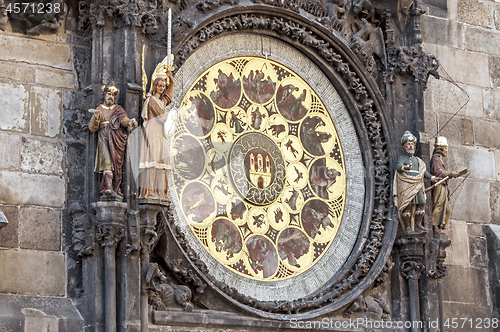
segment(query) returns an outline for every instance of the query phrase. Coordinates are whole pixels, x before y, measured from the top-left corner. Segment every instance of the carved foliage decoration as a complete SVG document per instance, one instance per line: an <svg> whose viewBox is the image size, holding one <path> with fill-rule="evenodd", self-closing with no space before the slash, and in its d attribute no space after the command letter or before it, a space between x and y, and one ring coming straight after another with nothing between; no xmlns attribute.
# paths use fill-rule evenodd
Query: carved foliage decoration
<svg viewBox="0 0 500 332"><path fill-rule="evenodd" d="M63 0L54 0L26 1L21 3L14 1L10 1L0 0L0 30L4 30L9 19L19 25L20 29L25 33L31 35L38 35L44 33L55 33L61 25L64 18L67 12L67 6Z"/></svg>
<svg viewBox="0 0 500 332"><path fill-rule="evenodd" d="M180 48L177 59L179 66L203 43L224 32L236 30L269 29L303 44L316 52L327 61L345 82L363 118L367 131L372 149L373 165L375 184L375 196L369 235L360 255L349 275L338 283L325 288L322 292L299 300L272 302L259 301L244 295L222 283L214 279L209 275L206 267L189 245L180 231L176 230L177 240L195 266L220 289L236 300L249 306L265 311L274 312L297 313L318 308L334 300L360 283L369 272L379 254L385 229L385 224L388 219L388 206L390 198L389 170L387 152L387 142L382 130L381 118L377 109L373 108L374 103L358 75L341 55L336 53L329 43L296 22L277 17L261 16L244 14L226 17L210 24L200 30Z"/></svg>
<svg viewBox="0 0 500 332"><path fill-rule="evenodd" d="M106 21L110 21L115 27L126 26L142 27L144 34L153 34L158 32L160 26L167 22L166 13L166 8L162 7L163 2L158 0L115 0L95 1L88 0L79 2L79 24L78 28L82 29L89 25L105 26Z"/></svg>
<svg viewBox="0 0 500 332"><path fill-rule="evenodd" d="M77 202L72 202L69 206L69 211L73 219L73 237L72 241L74 249L79 257L90 256L94 254L95 244L95 238L94 229L95 221L92 215L86 212L81 204Z"/></svg>
<svg viewBox="0 0 500 332"><path fill-rule="evenodd" d="M384 75L386 82L391 83L393 82L393 77L398 74L408 74L413 75L415 82L422 81L425 87L429 75L433 75L437 80L439 77L437 70L439 66L439 62L435 55L425 53L418 47L398 46L388 50L388 67Z"/></svg>

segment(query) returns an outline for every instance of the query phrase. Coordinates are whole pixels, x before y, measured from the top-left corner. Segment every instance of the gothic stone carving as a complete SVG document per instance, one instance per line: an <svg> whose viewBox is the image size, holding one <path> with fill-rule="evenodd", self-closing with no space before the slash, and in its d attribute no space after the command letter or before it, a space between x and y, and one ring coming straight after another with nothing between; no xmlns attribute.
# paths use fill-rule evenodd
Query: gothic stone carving
<svg viewBox="0 0 500 332"><path fill-rule="evenodd" d="M343 315L348 318L365 318L373 320L390 320L390 309L388 305L387 301L383 296L379 294L367 296L364 297L361 295L354 301L349 306L344 312Z"/></svg>
<svg viewBox="0 0 500 332"><path fill-rule="evenodd" d="M79 3L79 29L83 29L90 25L104 26L107 20L111 21L115 27L126 26L142 27L144 34L152 34L157 33L160 27L167 23L166 10L163 6L163 1L153 0L112 0L98 1L86 0Z"/></svg>
<svg viewBox="0 0 500 332"><path fill-rule="evenodd" d="M422 81L425 87L427 82L429 75L433 75L437 80L439 77L437 70L439 66L439 62L435 55L424 53L420 48L404 46L399 46L388 49L388 67L384 75L385 81L388 83L393 83L394 76L398 74L408 74L413 75L415 82Z"/></svg>
<svg viewBox="0 0 500 332"><path fill-rule="evenodd" d="M425 238L425 233L414 233L410 234L404 234L396 241L400 249L400 254L402 262L401 269L401 274L407 279L417 280L421 278L422 271L424 273L425 267L421 264L423 257L423 245Z"/></svg>
<svg viewBox="0 0 500 332"><path fill-rule="evenodd" d="M182 307L184 311L189 312L193 311L194 306L191 302L192 294L188 286L170 284L167 278L155 262L149 265L147 273L146 280L148 284L148 301L150 306L155 310L163 311L168 309L166 307Z"/></svg>
<svg viewBox="0 0 500 332"><path fill-rule="evenodd" d="M362 115L372 147L372 154L374 163L375 195L374 203L373 218L370 225L370 233L356 264L350 275L335 285L328 287L319 294L293 301L267 302L262 302L241 294L234 289L212 278L208 273L206 268L178 231L176 235L180 244L188 254L195 265L202 268L202 272L220 289L237 301L258 309L271 312L298 312L318 308L328 302L332 302L341 295L356 286L370 270L379 253L384 234L385 224L388 218L388 205L390 198L389 171L387 153L387 141L383 134L379 115L373 108L373 102L361 80L340 55L334 51L330 44L296 22L282 18L244 14L226 17L201 28L197 33L180 48L177 59L179 66L203 43L226 31L256 29L269 29L286 36L315 50L338 72L346 83Z"/></svg>
<svg viewBox="0 0 500 332"><path fill-rule="evenodd" d="M434 279L440 279L446 276L448 272L447 266L443 263L446 257L446 248L451 245L451 241L447 239L447 235L443 234L436 234L431 242L430 241L429 248L430 253L429 258L427 276Z"/></svg>
<svg viewBox="0 0 500 332"><path fill-rule="evenodd" d="M63 0L51 0L33 1L21 3L13 1L6 4L4 0L0 0L0 29L4 29L6 24L9 19L14 22L19 23L23 32L30 35L38 35L44 33L55 33L61 25L64 18L67 12L67 6ZM15 4L20 5L18 14L13 6L13 5Z"/></svg>
<svg viewBox="0 0 500 332"><path fill-rule="evenodd" d="M225 4L232 5L237 5L239 4L239 0L205 0L203 1L198 3L196 6L200 11L205 12L209 11L214 10Z"/></svg>
<svg viewBox="0 0 500 332"><path fill-rule="evenodd" d="M72 202L69 206L69 211L73 219L73 237L72 242L74 246L74 249L80 257L89 256L93 255L95 246L95 238L94 231L93 227L94 223L92 216L87 213L79 202Z"/></svg>

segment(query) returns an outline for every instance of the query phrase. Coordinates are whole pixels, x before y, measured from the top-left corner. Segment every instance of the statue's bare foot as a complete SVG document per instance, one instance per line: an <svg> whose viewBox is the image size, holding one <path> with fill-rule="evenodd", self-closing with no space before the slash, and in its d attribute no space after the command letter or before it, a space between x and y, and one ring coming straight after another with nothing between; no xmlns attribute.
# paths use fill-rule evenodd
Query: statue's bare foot
<svg viewBox="0 0 500 332"><path fill-rule="evenodd" d="M409 234L413 232L412 231L410 227L407 227L405 231L408 235Z"/></svg>
<svg viewBox="0 0 500 332"><path fill-rule="evenodd" d="M427 231L427 229L420 224L418 224L416 225L417 229L418 229L422 231Z"/></svg>

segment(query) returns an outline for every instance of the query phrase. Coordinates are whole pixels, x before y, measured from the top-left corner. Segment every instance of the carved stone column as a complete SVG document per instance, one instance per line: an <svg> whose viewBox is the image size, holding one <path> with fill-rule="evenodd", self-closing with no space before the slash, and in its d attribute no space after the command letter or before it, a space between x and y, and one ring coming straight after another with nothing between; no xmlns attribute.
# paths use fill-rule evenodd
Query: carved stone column
<svg viewBox="0 0 500 332"><path fill-rule="evenodd" d="M427 277L433 279L437 280L437 293L438 297L437 301L437 305L439 309L438 315L439 323L439 331L444 331L444 320L443 297L443 293L441 279L446 276L448 272L447 267L444 263L446 256L446 248L450 246L451 242L446 234L435 234L433 238L429 244L429 258L427 272Z"/></svg>
<svg viewBox="0 0 500 332"><path fill-rule="evenodd" d="M127 203L111 201L109 202L99 202L91 204L96 211L97 238L102 247L104 247L104 302L105 332L116 332L117 325L116 312L116 264L115 257L117 245L124 235L124 229L125 215L127 208Z"/></svg>
<svg viewBox="0 0 500 332"><path fill-rule="evenodd" d="M150 256L153 246L157 239L157 233L155 232L155 228L157 221L157 214L164 208L160 205L146 204L141 204L139 207L140 214L141 246L141 310L140 308L141 316L141 332L147 332L148 330L149 319L148 314L148 292L146 288L147 283L146 280L146 276L149 266L150 260Z"/></svg>
<svg viewBox="0 0 500 332"><path fill-rule="evenodd" d="M417 233L413 234L403 234L397 241L399 248L402 263L401 266L401 274L408 280L409 296L410 318L412 322L411 332L420 332L418 325L413 323L421 320L420 317L419 290L418 282L421 277L422 273L425 269L422 264L422 260L424 255L423 248L426 233Z"/></svg>

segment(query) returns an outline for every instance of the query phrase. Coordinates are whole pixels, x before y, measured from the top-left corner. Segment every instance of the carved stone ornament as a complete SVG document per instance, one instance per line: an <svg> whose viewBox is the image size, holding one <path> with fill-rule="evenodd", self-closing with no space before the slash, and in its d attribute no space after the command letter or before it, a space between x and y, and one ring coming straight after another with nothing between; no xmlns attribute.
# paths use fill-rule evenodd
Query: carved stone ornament
<svg viewBox="0 0 500 332"><path fill-rule="evenodd" d="M15 1L8 1L0 0L0 29L3 30L9 18L12 22L12 24L19 24L19 28L27 34L32 35L38 35L44 33L55 33L60 27L67 12L67 6L63 0L51 0L33 1L20 3Z"/></svg>
<svg viewBox="0 0 500 332"><path fill-rule="evenodd" d="M421 278L421 275L425 268L423 265L417 262L413 261L407 261L402 264L401 272L403 276L407 279L412 279L417 280Z"/></svg>
<svg viewBox="0 0 500 332"><path fill-rule="evenodd" d="M386 321L391 319L390 313L390 309L386 299L380 294L374 294L376 295L364 296L360 295L356 300L351 303L348 308L344 311L343 316L349 318L357 319L358 318L364 318L374 320L382 320Z"/></svg>
<svg viewBox="0 0 500 332"><path fill-rule="evenodd" d="M161 26L167 22L166 14L167 10L163 6L163 1L155 0L113 0L97 1L88 0L79 2L79 23L78 28L82 29L90 25L104 26L107 21L111 21L114 27L127 26L142 27L144 34L153 34L157 32Z"/></svg>
<svg viewBox="0 0 500 332"><path fill-rule="evenodd" d="M204 12L214 10L225 4L232 5L237 5L239 4L239 0L204 0L196 5L196 6L200 11Z"/></svg>
<svg viewBox="0 0 500 332"><path fill-rule="evenodd" d="M191 304L192 294L190 288L183 285L176 285L169 282L167 278L155 262L149 265L146 278L148 293L148 301L153 310L164 311L169 307L182 307L185 312L192 312L194 307L192 303Z"/></svg>
<svg viewBox="0 0 500 332"><path fill-rule="evenodd" d="M379 255L385 231L385 225L388 218L388 211L387 207L390 199L389 171L387 153L387 144L381 119L380 109L374 107L374 101L365 84L357 72L353 70L348 60L334 50L331 44L326 40L312 31L302 26L299 22L274 16L262 15L239 14L225 17L200 28L187 40L180 47L176 58L179 66L201 45L224 32L262 29L277 33L302 45L322 58L331 66L331 70L339 74L354 101L366 127L371 151L370 157L373 163L374 189L375 193L372 208L372 218L370 222L368 237L351 271L340 281L323 288L321 292L292 301L260 301L256 299L242 294L233 288L212 277L204 263L190 246L183 233L171 221L169 225L173 231L179 244L184 250L194 266L212 283L225 293L237 301L255 309L253 312L267 311L273 313L299 313L319 309L341 297L349 291L364 281L364 277L369 275Z"/></svg>
<svg viewBox="0 0 500 332"><path fill-rule="evenodd" d="M395 75L400 74L408 74L413 75L415 82L422 81L425 88L429 75L431 75L438 79L439 75L437 71L439 64L437 57L431 54L427 54L418 48L405 46L399 46L397 47L388 49L388 67L384 74L384 77L387 83L392 83Z"/></svg>
<svg viewBox="0 0 500 332"><path fill-rule="evenodd" d="M448 272L448 268L444 263L446 256L446 248L451 245L451 241L447 239L447 235L443 234L436 234L433 239L430 243L429 248L430 253L429 258L427 276L434 279L440 279L446 276Z"/></svg>
<svg viewBox="0 0 500 332"><path fill-rule="evenodd" d="M84 209L81 203L77 202L72 202L69 206L69 211L73 219L73 237L72 242L75 250L80 257L90 256L94 254L95 244L94 225L94 221L91 215L88 214Z"/></svg>
<svg viewBox="0 0 500 332"><path fill-rule="evenodd" d="M116 246L120 240L124 237L125 232L124 227L124 222L125 212L128 204L114 201L106 202L101 201L91 204L96 212L95 223L97 227L96 238L103 247L107 246L112 247Z"/></svg>
<svg viewBox="0 0 500 332"><path fill-rule="evenodd" d="M123 225L111 223L97 223L97 238L103 247L106 246L116 246L121 239L123 238L124 234L124 230Z"/></svg>

